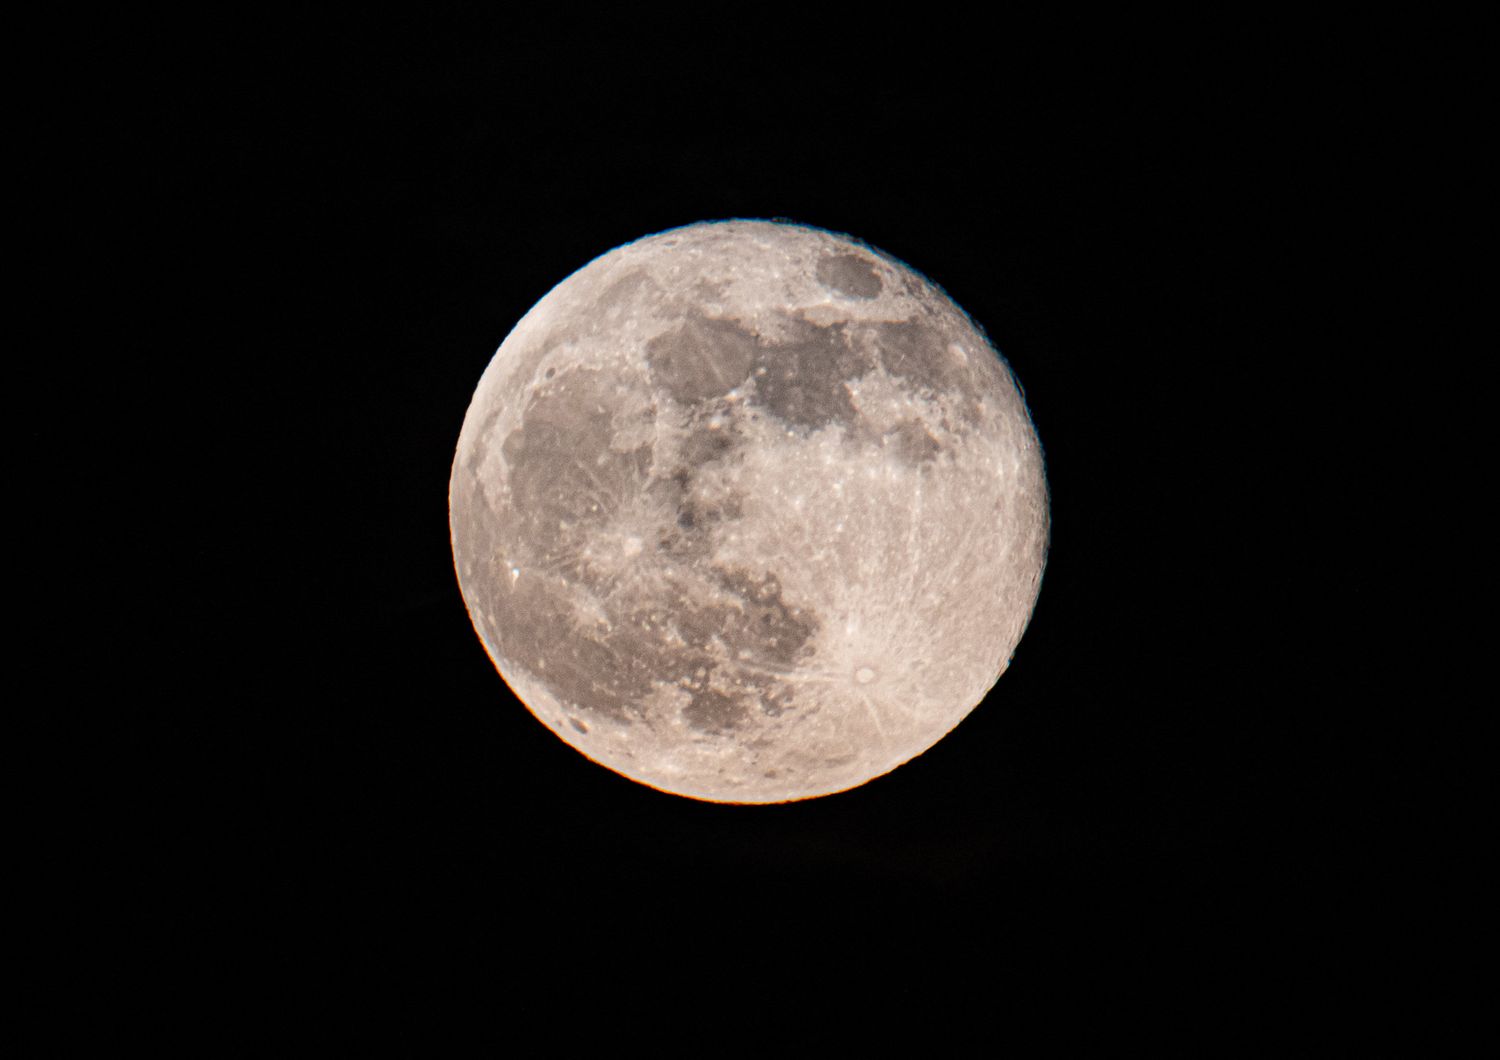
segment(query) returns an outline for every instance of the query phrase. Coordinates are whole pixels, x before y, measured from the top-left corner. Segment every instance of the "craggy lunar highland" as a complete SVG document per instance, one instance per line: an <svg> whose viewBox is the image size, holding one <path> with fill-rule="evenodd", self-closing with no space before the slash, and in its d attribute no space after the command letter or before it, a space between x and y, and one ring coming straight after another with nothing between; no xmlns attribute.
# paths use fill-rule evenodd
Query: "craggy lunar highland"
<svg viewBox="0 0 1500 1060"><path fill-rule="evenodd" d="M451 532L459 582L475 627L505 680L543 724L591 759L658 790L719 802L768 803L815 797L855 787L922 753L955 727L995 684L1021 638L1039 589L1049 529L1042 455L1020 391L985 336L940 290L902 264L846 237L792 224L735 221L694 225L642 239L601 256L557 286L520 321L484 371L462 427L450 485Z"/></svg>

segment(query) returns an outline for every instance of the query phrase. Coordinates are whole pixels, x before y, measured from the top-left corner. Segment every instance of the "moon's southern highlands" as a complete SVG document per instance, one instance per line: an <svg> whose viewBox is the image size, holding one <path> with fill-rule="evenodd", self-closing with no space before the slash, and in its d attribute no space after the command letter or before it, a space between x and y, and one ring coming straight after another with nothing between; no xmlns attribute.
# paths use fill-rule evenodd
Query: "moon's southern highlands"
<svg viewBox="0 0 1500 1060"><path fill-rule="evenodd" d="M450 483L450 523L458 580L475 628L503 678L541 723L590 759L648 786L695 799L772 804L854 788L921 754L946 735L986 696L1010 662L1037 599L1048 536L1048 501L1041 450L1019 387L983 333L939 288L897 260L847 237L788 223L733 221L692 225L638 240L595 259L555 287L514 327L482 375L462 428Z"/></svg>

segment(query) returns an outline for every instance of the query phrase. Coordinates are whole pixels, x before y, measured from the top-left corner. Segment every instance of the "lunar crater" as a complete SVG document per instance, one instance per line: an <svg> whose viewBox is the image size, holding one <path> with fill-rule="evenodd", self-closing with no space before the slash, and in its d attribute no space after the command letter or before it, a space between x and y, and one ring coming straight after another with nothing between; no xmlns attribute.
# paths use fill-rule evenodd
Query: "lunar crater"
<svg viewBox="0 0 1500 1060"><path fill-rule="evenodd" d="M817 263L815 273L818 282L836 293L857 299L873 299L881 293L882 283L872 263L861 255L845 253L822 258Z"/></svg>

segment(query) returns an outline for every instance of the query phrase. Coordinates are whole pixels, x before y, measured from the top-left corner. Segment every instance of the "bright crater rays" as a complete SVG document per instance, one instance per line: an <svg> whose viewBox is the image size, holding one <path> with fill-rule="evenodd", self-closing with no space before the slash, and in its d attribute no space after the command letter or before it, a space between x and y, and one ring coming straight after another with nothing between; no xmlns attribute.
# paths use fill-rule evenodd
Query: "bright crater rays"
<svg viewBox="0 0 1500 1060"><path fill-rule="evenodd" d="M761 803L816 797L860 785L923 752L956 726L996 683L1020 640L1039 590L1048 532L1047 494L1040 448L1017 385L982 333L933 285L899 262L842 236L793 224L737 221L690 226L640 240L595 259L553 290L517 324L482 376L463 425L450 483L450 522L459 582L477 632L505 680L540 721L592 760L663 791L714 801Z"/></svg>

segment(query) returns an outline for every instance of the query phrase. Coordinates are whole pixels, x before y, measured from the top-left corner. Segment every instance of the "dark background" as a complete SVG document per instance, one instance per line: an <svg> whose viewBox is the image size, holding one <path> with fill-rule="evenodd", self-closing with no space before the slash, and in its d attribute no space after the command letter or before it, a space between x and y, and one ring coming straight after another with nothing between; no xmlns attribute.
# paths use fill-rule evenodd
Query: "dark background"
<svg viewBox="0 0 1500 1060"><path fill-rule="evenodd" d="M1196 47L1130 55L938 27L849 34L826 27L688 29L672 39L614 25L526 30L498 16L216 21L170 27L159 48L129 61L135 92L102 102L117 162L140 175L136 233L153 233L152 281L173 293L152 363L172 411L156 429L179 534L152 540L171 576L176 686L188 708L168 750L192 779L166 793L203 819L170 842L194 867L159 899L187 916L207 983L253 986L276 1008L402 984L564 1013L592 998L690 1000L711 1012L745 988L811 1007L993 1003L1012 983L1036 980L1202 1002L1333 989L1348 954L1352 820L1339 792L1364 753L1346 736L1356 691L1324 672L1333 637L1320 600L1357 590L1342 538L1322 517L1362 492L1326 384L1341 373L1336 332L1317 311L1350 207L1349 85L1288 75L1305 57L1283 39L1209 35ZM452 569L445 502L449 467L472 388L510 327L558 281L612 247L679 224L731 217L785 218L855 235L931 276L984 327L1022 382L1047 458L1054 530L1041 599L1011 667L990 696L948 739L890 775L835 797L771 808L709 805L656 793L592 764L554 738L511 697L470 626Z"/></svg>

